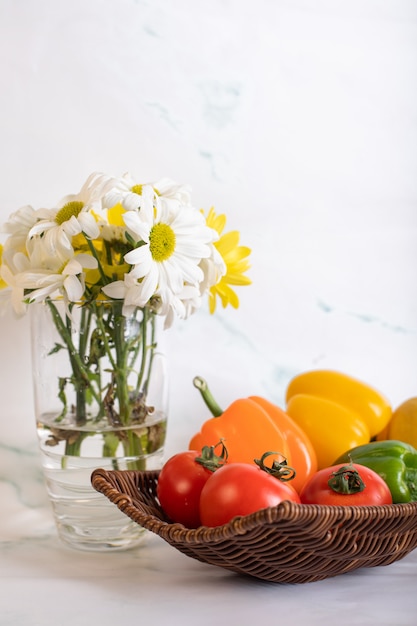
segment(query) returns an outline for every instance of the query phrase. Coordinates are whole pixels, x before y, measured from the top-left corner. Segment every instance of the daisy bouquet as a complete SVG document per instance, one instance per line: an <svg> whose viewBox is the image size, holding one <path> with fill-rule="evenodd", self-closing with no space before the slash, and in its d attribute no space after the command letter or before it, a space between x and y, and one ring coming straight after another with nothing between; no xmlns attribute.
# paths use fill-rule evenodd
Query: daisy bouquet
<svg viewBox="0 0 417 626"><path fill-rule="evenodd" d="M52 360L58 353L65 356L68 373L56 373L53 387L43 392L54 396L58 403L50 417L50 446L64 439L69 453L78 455L82 439L81 432L85 425L129 426L144 423L151 411L147 396L157 346L155 324L160 319L164 328L170 328L175 318L188 319L207 299L210 312L214 314L217 298L223 306L237 307L240 303L233 287L251 283L245 273L249 267L250 248L239 245L239 231L224 232L226 217L210 209L207 214L193 206L189 188L165 179L149 184L137 183L128 173L118 178L95 172L86 181L78 194L67 196L53 208L41 209L25 206L12 214L3 229L7 237L1 249L1 271L0 298L10 302L16 315L23 316L29 308L41 305L52 319L56 337L46 356ZM70 435L60 427L71 415L79 429Z"/></svg>

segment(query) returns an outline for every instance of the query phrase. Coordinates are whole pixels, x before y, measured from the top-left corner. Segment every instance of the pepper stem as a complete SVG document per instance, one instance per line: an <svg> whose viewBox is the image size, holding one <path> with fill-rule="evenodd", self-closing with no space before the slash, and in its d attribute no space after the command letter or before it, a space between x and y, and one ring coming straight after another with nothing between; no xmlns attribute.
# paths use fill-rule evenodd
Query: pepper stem
<svg viewBox="0 0 417 626"><path fill-rule="evenodd" d="M214 398L211 392L208 387L207 382L201 376L196 376L193 380L193 384L195 388L199 390L204 401L207 406L214 417L218 417L222 415L223 411Z"/></svg>

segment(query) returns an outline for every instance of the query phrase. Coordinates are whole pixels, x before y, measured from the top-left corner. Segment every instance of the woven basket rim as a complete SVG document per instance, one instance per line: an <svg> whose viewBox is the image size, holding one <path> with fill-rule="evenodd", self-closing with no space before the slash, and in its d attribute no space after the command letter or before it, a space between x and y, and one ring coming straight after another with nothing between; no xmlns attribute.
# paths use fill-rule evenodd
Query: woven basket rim
<svg viewBox="0 0 417 626"><path fill-rule="evenodd" d="M155 515L143 513L137 508L131 495L122 492L110 485L109 478L113 477L117 478L121 474L149 477L156 480L161 470L107 470L99 468L92 472L91 481L94 488L105 495L126 514L147 529L174 543L201 544L214 543L243 534L257 527L271 525L293 519L301 520L305 518L311 526L313 518L317 518L322 523L323 518L327 519L330 524L369 519L384 520L415 518L417 524L417 502L377 505L336 505L302 504L289 501L283 501L276 506L267 508L245 516L240 516L220 526L212 527L203 526L193 529L188 528L177 522L172 522Z"/></svg>

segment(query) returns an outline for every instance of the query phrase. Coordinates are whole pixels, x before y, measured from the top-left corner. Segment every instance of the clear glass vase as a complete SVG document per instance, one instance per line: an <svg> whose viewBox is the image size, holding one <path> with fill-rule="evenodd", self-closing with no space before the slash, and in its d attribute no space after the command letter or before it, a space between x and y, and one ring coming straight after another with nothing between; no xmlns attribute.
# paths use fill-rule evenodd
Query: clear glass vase
<svg viewBox="0 0 417 626"><path fill-rule="evenodd" d="M88 550L126 549L137 545L143 538L144 530L122 513L91 486L91 472L98 467L122 470L160 469L162 462L168 412L168 379L166 358L158 342L158 318L150 309L137 309L133 316L123 317L122 302L98 300L66 308L63 301L47 301L31 305L31 334L35 411L43 471L60 539L73 547Z"/></svg>

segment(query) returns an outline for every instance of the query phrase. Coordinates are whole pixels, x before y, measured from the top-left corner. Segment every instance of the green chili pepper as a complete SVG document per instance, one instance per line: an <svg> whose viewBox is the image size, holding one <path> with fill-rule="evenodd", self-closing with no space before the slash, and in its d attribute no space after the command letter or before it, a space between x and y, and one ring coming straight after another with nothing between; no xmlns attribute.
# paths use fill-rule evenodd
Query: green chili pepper
<svg viewBox="0 0 417 626"><path fill-rule="evenodd" d="M351 461L365 466L378 473L387 484L391 492L393 503L404 503L417 500L417 450L409 444L396 440L386 440L382 441L374 441L348 450L335 461L334 465Z"/></svg>

